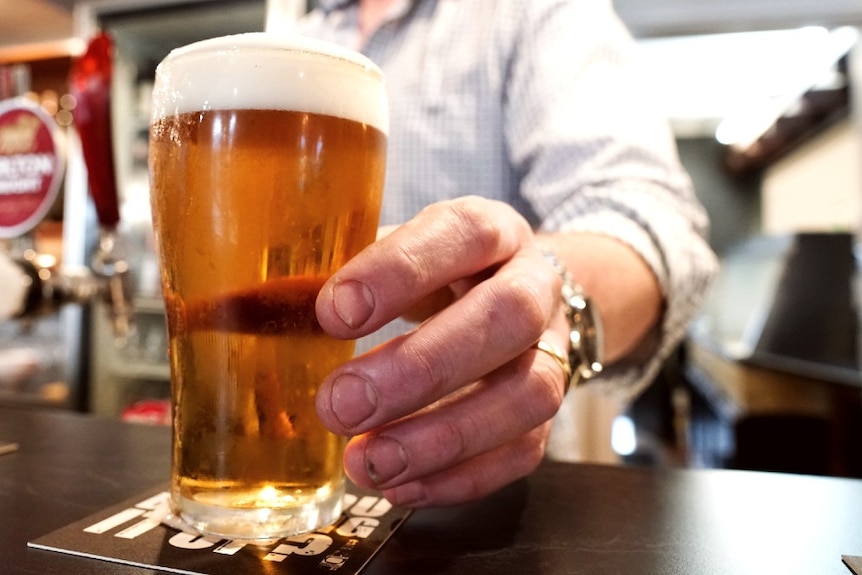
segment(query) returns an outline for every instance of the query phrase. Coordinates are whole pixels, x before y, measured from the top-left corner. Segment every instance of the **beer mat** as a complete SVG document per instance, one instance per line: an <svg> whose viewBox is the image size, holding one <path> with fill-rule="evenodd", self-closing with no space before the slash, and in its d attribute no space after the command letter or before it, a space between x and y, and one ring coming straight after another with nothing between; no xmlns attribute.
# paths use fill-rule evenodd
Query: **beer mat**
<svg viewBox="0 0 862 575"><path fill-rule="evenodd" d="M862 575L862 557L856 556L843 555L842 559L845 564L854 574L858 575Z"/></svg>
<svg viewBox="0 0 862 575"><path fill-rule="evenodd" d="M194 575L230 575L260 572L289 575L318 575L324 573L351 575L359 573L410 514L409 510L391 506L380 494L349 484L342 515L334 525L317 531L264 544L205 537L167 524L163 520L167 514L168 486L163 485L29 542L28 547L171 573Z"/></svg>

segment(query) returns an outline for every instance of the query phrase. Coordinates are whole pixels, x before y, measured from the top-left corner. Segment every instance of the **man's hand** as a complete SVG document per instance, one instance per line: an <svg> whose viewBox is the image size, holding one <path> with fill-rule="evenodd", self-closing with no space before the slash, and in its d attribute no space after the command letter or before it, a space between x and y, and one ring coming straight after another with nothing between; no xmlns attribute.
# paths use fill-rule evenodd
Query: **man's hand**
<svg viewBox="0 0 862 575"><path fill-rule="evenodd" d="M564 385L561 367L550 356L531 347L541 338L565 350L568 330L560 305L560 279L542 255L540 245L528 223L508 205L473 197L433 205L359 254L332 277L318 296L317 314L324 331L338 338L356 338L371 333L394 318L421 310L436 312L412 330L343 365L328 377L317 394L318 412L324 424L335 433L352 436L345 453L346 472L358 485L381 489L393 503L415 507L454 504L480 497L532 472L541 461L552 418L562 402Z"/></svg>

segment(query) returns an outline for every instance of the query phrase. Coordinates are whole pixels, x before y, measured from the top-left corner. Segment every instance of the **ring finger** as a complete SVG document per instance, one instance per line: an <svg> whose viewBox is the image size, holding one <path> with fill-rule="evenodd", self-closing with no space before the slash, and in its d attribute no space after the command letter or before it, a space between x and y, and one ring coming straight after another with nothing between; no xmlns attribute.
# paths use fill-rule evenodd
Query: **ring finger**
<svg viewBox="0 0 862 575"><path fill-rule="evenodd" d="M358 484L375 488L386 489L447 470L483 453L514 440L550 419L556 412L562 400L563 384L560 366L545 354L532 348L478 382L464 388L435 404L409 417L352 439L345 454L345 466L350 477Z"/></svg>

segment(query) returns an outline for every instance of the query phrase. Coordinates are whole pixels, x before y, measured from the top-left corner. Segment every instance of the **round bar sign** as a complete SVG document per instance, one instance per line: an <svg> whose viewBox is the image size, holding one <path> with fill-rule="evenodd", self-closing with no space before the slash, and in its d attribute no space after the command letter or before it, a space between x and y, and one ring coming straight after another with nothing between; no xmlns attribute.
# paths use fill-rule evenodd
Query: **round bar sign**
<svg viewBox="0 0 862 575"><path fill-rule="evenodd" d="M51 208L58 194L64 167L64 157L60 144L60 130L55 121L36 104L24 98L0 101L0 238L16 237L29 231L39 223Z"/></svg>

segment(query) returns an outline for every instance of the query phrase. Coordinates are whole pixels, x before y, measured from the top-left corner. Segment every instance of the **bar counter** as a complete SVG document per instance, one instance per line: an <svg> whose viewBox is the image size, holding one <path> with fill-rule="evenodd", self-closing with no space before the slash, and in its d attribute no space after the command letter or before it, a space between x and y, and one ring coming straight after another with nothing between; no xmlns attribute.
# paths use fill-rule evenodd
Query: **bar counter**
<svg viewBox="0 0 862 575"><path fill-rule="evenodd" d="M363 575L463 573L473 575L505 573L554 575L583 573L593 575L630 573L671 575L746 574L849 575L841 555L862 555L862 480L726 470L684 470L545 463L536 473L481 501L463 506L414 512L364 570ZM19 443L17 452L0 456L0 573L15 575L139 575L153 571L26 547L28 542L168 481L170 436L168 428L127 423L61 411L0 407L0 440Z"/></svg>

